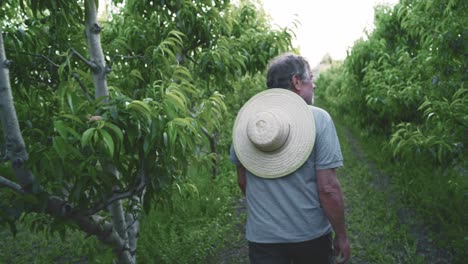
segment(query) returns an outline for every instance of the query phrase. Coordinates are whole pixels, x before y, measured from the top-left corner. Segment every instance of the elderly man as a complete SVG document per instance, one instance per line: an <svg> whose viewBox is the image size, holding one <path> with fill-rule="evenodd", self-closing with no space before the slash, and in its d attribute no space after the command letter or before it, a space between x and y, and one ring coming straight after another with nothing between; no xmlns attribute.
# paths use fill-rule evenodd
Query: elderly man
<svg viewBox="0 0 468 264"><path fill-rule="evenodd" d="M330 115L322 109L312 106L315 89L309 64L304 57L289 53L278 56L270 62L267 73L267 83L268 89L252 97L241 109L237 115L233 130L233 143L230 156L231 161L236 164L239 186L246 197L247 209L246 237L249 243L249 261L254 264L325 263L344 263L350 258L350 250L345 225L343 196L335 170L343 165L343 159L335 127ZM332 231L336 234L333 240Z"/></svg>

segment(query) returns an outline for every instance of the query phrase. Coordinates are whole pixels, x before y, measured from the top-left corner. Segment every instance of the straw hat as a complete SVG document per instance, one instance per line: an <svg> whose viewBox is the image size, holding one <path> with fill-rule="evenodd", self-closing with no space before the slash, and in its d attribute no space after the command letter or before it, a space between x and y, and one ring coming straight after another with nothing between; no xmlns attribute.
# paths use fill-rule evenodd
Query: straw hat
<svg viewBox="0 0 468 264"><path fill-rule="evenodd" d="M315 124L313 115L311 110L302 97L291 91L279 88L272 88L259 93L252 97L240 110L235 121L233 131L233 143L236 154L242 165L254 175L265 178L277 178L288 175L304 164L312 151L315 141Z"/></svg>

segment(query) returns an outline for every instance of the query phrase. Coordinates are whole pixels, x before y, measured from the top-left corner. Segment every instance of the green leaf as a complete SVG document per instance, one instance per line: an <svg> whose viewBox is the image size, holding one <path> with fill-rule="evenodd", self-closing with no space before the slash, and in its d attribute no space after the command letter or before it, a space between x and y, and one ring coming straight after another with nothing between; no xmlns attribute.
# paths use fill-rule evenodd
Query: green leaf
<svg viewBox="0 0 468 264"><path fill-rule="evenodd" d="M66 141L61 137L54 137L53 140L53 146L56 151L62 159L64 159L68 153L67 154L68 147Z"/></svg>
<svg viewBox="0 0 468 264"><path fill-rule="evenodd" d="M77 116L69 114L62 114L61 117L67 118L76 122L80 124L80 125L84 125L84 122Z"/></svg>
<svg viewBox="0 0 468 264"><path fill-rule="evenodd" d="M96 130L96 128L88 128L83 134L81 138L81 144L83 147L87 145L91 145L92 144L91 140L93 137Z"/></svg>
<svg viewBox="0 0 468 264"><path fill-rule="evenodd" d="M190 122L190 121L185 118L176 118L171 121L169 122L171 122L178 125L183 127L187 127L192 126Z"/></svg>
<svg viewBox="0 0 468 264"><path fill-rule="evenodd" d="M184 100L182 100L180 96L178 96L176 92L172 91L168 93L166 93L165 98L168 102L169 100L170 105L174 106L176 109L180 109L181 110L185 109L185 104Z"/></svg>
<svg viewBox="0 0 468 264"><path fill-rule="evenodd" d="M133 76L141 80L141 81L145 81L144 80L142 76L140 71L136 69L134 69L130 72L130 76Z"/></svg>
<svg viewBox="0 0 468 264"><path fill-rule="evenodd" d="M110 155L110 157L113 157L114 155L115 145L111 135L105 130L104 130L100 129L102 130L98 130L102 137L104 144Z"/></svg>
<svg viewBox="0 0 468 264"><path fill-rule="evenodd" d="M137 112L142 115L148 119L151 119L151 110L147 104L143 102L138 100L135 100L128 104L127 109L131 109Z"/></svg>
<svg viewBox="0 0 468 264"><path fill-rule="evenodd" d="M62 138L67 138L67 131L66 126L63 121L59 120L54 122L54 127L55 129L59 134Z"/></svg>
<svg viewBox="0 0 468 264"><path fill-rule="evenodd" d="M73 97L71 96L74 96L70 93L68 93L66 94L67 100L67 102L70 109L72 113L75 113L75 110L73 102Z"/></svg>
<svg viewBox="0 0 468 264"><path fill-rule="evenodd" d="M116 143L120 145L123 144L123 134L121 129L117 126L112 123L108 122L105 122L104 125L104 127L110 128L112 132L116 137L118 141Z"/></svg>

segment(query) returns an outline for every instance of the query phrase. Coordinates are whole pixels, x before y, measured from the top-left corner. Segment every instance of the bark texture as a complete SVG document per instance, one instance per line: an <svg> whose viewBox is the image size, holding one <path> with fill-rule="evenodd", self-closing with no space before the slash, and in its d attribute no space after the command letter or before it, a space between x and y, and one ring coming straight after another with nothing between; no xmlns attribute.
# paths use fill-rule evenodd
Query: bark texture
<svg viewBox="0 0 468 264"><path fill-rule="evenodd" d="M108 93L106 76L107 78L108 69L105 63L105 58L102 50L100 38L100 33L102 29L98 24L97 15L97 9L95 1L89 0L85 2L85 21L86 33L87 41L89 49L91 61L93 64L93 78L95 86L95 98L98 99L102 97L105 97L104 101L107 101Z"/></svg>
<svg viewBox="0 0 468 264"><path fill-rule="evenodd" d="M11 163L18 182L22 188L29 190L32 188L33 180L32 174L24 167L26 162L29 158L19 125L18 119L15 111L8 68L11 63L7 58L5 52L3 40L3 32L0 28L0 116L4 134L6 146L6 157Z"/></svg>

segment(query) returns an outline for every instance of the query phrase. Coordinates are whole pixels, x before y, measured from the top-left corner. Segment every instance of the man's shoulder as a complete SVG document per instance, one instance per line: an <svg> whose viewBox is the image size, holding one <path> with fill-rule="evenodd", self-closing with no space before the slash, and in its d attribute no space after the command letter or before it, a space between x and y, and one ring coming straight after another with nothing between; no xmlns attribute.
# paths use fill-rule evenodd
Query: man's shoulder
<svg viewBox="0 0 468 264"><path fill-rule="evenodd" d="M309 105L310 109L315 113L315 112L324 114L328 114L329 113L325 110L319 107L313 105Z"/></svg>
<svg viewBox="0 0 468 264"><path fill-rule="evenodd" d="M331 118L330 114L325 110L321 108L314 106L309 105L310 108L313 114L315 119L318 120L330 120Z"/></svg>

